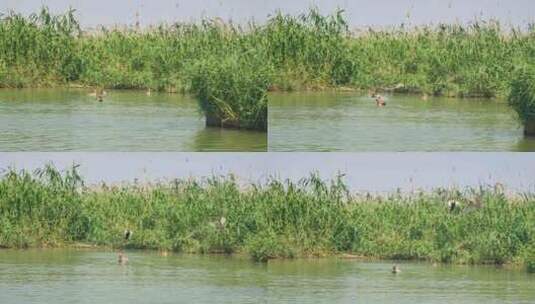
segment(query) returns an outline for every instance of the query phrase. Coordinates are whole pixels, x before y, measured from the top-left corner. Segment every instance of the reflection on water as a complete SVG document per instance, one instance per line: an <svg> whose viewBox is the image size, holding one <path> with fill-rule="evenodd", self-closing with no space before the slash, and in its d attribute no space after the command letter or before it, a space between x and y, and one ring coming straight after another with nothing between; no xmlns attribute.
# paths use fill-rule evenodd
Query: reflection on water
<svg viewBox="0 0 535 304"><path fill-rule="evenodd" d="M21 303L155 303L356 303L534 303L535 291L532 287L535 282L535 277L522 271L499 269L495 267L440 266L434 267L425 263L400 263L401 272L397 275L390 274L391 262L365 262L335 259L320 259L285 261L270 261L267 265L251 263L248 259L217 256L191 256L177 255L161 256L153 252L128 252L129 264L125 266L116 265L116 253L109 251L37 250L19 251L3 250L0 255L0 302L4 304Z"/></svg>
<svg viewBox="0 0 535 304"><path fill-rule="evenodd" d="M245 131L234 129L228 129L209 127L205 127L198 131L193 138L193 143L190 150L193 151L209 152L216 151L267 151L267 132L249 131Z"/></svg>
<svg viewBox="0 0 535 304"><path fill-rule="evenodd" d="M524 138L521 126L514 113L503 101L472 99L432 98L425 102L416 96L400 95L388 96L386 108L378 108L372 98L351 93L330 93L271 94L269 106L269 151L535 151L535 138Z"/></svg>
<svg viewBox="0 0 535 304"><path fill-rule="evenodd" d="M92 151L201 151L206 150L229 151L237 150L246 151L266 151L267 136L243 130L234 130L227 132L218 132L217 136L202 136L203 133L216 133L205 130L204 119L198 110L196 102L189 97L177 94L153 94L147 97L144 92L126 91L110 91L104 102L99 103L84 90L38 89L40 90L0 90L0 128L2 132L0 139L0 151L71 151L75 150Z"/></svg>

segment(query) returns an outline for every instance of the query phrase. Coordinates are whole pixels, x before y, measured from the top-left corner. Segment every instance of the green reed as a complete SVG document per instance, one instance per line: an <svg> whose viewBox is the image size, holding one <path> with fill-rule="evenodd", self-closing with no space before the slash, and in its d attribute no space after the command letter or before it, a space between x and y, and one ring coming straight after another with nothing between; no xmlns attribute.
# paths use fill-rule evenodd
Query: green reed
<svg viewBox="0 0 535 304"><path fill-rule="evenodd" d="M244 57L208 58L200 60L194 64L190 73L191 81L191 91L197 96L201 109L206 115L208 119L212 119L212 125L227 126L251 129L267 130L267 91L269 87L272 73L270 67L260 60L259 56L248 54Z"/></svg>
<svg viewBox="0 0 535 304"><path fill-rule="evenodd" d="M106 246L173 250L179 252L212 253L246 253L256 260L265 261L271 258L326 255L344 253L390 259L415 259L455 263L512 263L532 265L535 245L535 198L531 195L514 198L505 196L499 188L467 189L463 191L439 189L431 192L407 195L367 196L351 194L339 178L327 183L313 174L297 183L274 180L262 185L238 185L232 177L214 177L201 180L176 180L166 184L110 186L106 185L87 187L74 169L62 174L49 166L35 173L8 171L0 180L0 247L26 247L69 246L80 242ZM132 239L125 244L122 233L127 228L134 232ZM460 202L460 207L450 210L447 203L450 199Z"/></svg>
<svg viewBox="0 0 535 304"><path fill-rule="evenodd" d="M0 18L0 86L33 86L75 83L117 88L157 89L171 91L188 91L195 66L201 61L226 63L236 58L256 58L254 65L250 60L240 60L241 70L253 74L260 67L274 70L269 80L270 89L284 90L346 86L367 89L391 89L440 95L461 96L505 96L509 90L509 81L515 74L516 67L529 63L533 55L535 40L532 30L522 31L515 28L505 30L496 22L476 21L469 25L440 24L436 26L406 27L402 26L384 30L360 29L352 31L348 26L341 10L325 17L313 8L304 14L293 16L277 13L261 25L252 23L241 26L215 19L192 23L163 24L143 30L130 27L81 31L72 11L54 17L45 9L27 18L11 12Z"/></svg>
<svg viewBox="0 0 535 304"><path fill-rule="evenodd" d="M518 71L511 83L511 88L508 101L510 106L517 112L520 119L524 124L529 120L535 120L535 69L531 68L523 68Z"/></svg>

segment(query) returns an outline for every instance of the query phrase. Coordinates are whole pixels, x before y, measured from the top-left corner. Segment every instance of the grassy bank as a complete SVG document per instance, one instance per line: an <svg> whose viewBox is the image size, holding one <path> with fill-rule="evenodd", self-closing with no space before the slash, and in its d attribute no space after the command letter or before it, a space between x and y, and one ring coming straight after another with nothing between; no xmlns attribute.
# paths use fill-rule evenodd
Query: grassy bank
<svg viewBox="0 0 535 304"><path fill-rule="evenodd" d="M349 29L341 11L324 17L314 9L300 16L276 14L268 19L267 23L241 26L216 20L204 20L198 23L162 25L142 30L133 27L120 29L101 29L87 32L81 31L72 11L59 16L51 16L46 9L27 18L16 14L5 14L0 21L0 87L17 87L64 85L72 83L113 88L151 89L199 93L199 87L192 88L192 78L219 76L221 84L229 85L230 91L234 89L228 70L201 74L195 67L208 66L213 62L227 63L234 58L241 58L239 70L262 81L251 83L257 89L266 86L273 90L318 89L343 86L364 89L382 89L452 96L505 96L509 92L510 82L520 68L529 65L535 48L535 35L533 31L505 30L497 23L479 21L467 26L446 24L407 28L402 26L386 30L360 29L356 31ZM204 83L210 83L211 79L203 79ZM237 86L244 84L238 80Z"/></svg>
<svg viewBox="0 0 535 304"><path fill-rule="evenodd" d="M61 174L49 167L34 174L23 172L9 172L0 179L0 247L15 247L66 246L80 242L106 246L163 249L181 252L212 253L246 253L256 260L263 261L272 258L348 253L370 257L397 259L418 259L451 263L520 263L533 270L535 246L535 199L532 195L516 199L508 198L498 190L471 189L462 192L439 190L423 194L371 197L350 195L342 181L324 182L313 175L297 183L273 181L265 185L238 186L232 178L213 178L202 181L179 181L147 187L134 185L121 187L84 187L75 170ZM123 232L126 228L135 232L128 243L123 243ZM450 211L447 200L457 200L461 205Z"/></svg>

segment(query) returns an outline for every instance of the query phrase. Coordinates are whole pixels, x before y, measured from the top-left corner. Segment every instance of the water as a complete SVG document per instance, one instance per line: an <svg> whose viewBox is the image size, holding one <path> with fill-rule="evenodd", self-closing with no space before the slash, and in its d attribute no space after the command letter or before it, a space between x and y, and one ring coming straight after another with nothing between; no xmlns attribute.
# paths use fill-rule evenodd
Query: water
<svg viewBox="0 0 535 304"><path fill-rule="evenodd" d="M399 263L402 272L396 276L390 273L392 262L362 262L337 258L287 261L270 261L267 265L252 263L249 259L217 256L195 256L177 255L161 256L154 252L137 251L128 253L129 264L122 266L116 263L116 253L108 251L69 250L50 249L21 251L9 250L0 250L0 302L4 304L19 303L247 303L480 303L532 303L535 299L535 276L518 270L499 269L495 267L440 266L434 267L425 263Z"/></svg>
<svg viewBox="0 0 535 304"><path fill-rule="evenodd" d="M432 98L427 101L421 100L418 96L406 95L387 96L387 106L379 109L372 98L351 93L331 93L309 93L271 94L269 105L269 151L457 151L535 151L535 138L528 139L523 136L523 130L514 113L503 101L472 99Z"/></svg>
<svg viewBox="0 0 535 304"><path fill-rule="evenodd" d="M265 151L267 147L267 133L239 130L234 130L205 127L203 117L199 112L196 102L192 99L179 94L153 94L147 97L144 92L134 91L110 91L104 102L99 103L84 90L45 89L33 90L12 90L2 89L0 93L0 151L71 151L75 150L92 151Z"/></svg>

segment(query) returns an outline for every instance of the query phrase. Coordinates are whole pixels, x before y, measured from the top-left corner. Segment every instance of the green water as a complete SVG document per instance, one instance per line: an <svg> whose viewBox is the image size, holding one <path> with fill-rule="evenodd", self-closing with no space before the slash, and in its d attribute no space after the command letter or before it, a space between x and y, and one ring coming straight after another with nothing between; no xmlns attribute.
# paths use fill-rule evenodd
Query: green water
<svg viewBox="0 0 535 304"><path fill-rule="evenodd" d="M94 97L88 96L88 90L43 89L35 90L22 90L0 89L0 151L180 151L265 151L267 147L267 133L239 130L234 130L204 127L204 117L200 114L195 100L179 94L153 94L147 97L144 92L134 91L110 91L102 103L97 102Z"/></svg>
<svg viewBox="0 0 535 304"><path fill-rule="evenodd" d="M154 252L135 251L127 252L129 264L121 266L116 263L116 253L111 251L55 250L0 250L0 303L179 303L411 303L533 303L535 299L535 276L522 271L499 269L495 267L441 266L435 267L425 263L399 263L402 272L396 276L390 273L391 263L334 259L271 261L266 265L252 263L249 259L217 256L197 256L177 255L161 256Z"/></svg>
<svg viewBox="0 0 535 304"><path fill-rule="evenodd" d="M472 99L432 98L423 102L418 96L400 95L387 96L387 106L379 109L372 98L354 93L293 93L291 94L271 94L269 105L269 151L535 151L535 138L528 139L524 138L522 129L513 112L504 101Z"/></svg>

